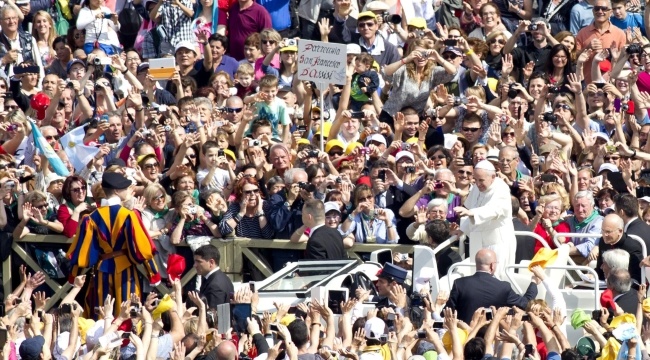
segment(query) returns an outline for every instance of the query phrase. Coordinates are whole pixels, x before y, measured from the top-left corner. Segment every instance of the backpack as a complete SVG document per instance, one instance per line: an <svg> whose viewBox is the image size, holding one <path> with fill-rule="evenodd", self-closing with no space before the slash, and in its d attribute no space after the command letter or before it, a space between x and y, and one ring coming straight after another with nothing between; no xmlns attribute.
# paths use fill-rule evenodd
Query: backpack
<svg viewBox="0 0 650 360"><path fill-rule="evenodd" d="M120 33L124 35L137 35L140 29L142 23L142 19L140 15L136 10L131 2L127 1L118 16L118 19L121 26L120 29Z"/></svg>

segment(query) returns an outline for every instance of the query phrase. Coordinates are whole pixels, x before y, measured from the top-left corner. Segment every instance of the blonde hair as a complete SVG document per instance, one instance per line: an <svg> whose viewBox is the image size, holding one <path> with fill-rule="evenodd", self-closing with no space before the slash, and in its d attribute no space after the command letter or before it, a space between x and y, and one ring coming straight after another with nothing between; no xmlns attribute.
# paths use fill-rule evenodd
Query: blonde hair
<svg viewBox="0 0 650 360"><path fill-rule="evenodd" d="M473 86L466 89L465 92L466 97L473 96L475 96L479 98L484 104L486 101L486 96L484 88L481 86Z"/></svg>
<svg viewBox="0 0 650 360"><path fill-rule="evenodd" d="M253 76L254 74L254 69L252 65L248 63L243 63L238 66L235 76L236 75L246 75Z"/></svg>
<svg viewBox="0 0 650 360"><path fill-rule="evenodd" d="M145 202L146 204L150 204L153 199L157 194L158 192L162 192L163 195L165 199L166 204L167 203L168 197L165 190L163 186L158 183L151 183L144 189L143 194L144 199L145 197Z"/></svg>
<svg viewBox="0 0 650 360"><path fill-rule="evenodd" d="M282 37L276 30L272 29L263 29L260 33L260 40L259 49L263 51L263 45L262 43L263 39L267 39L272 40L278 43L282 40Z"/></svg>
<svg viewBox="0 0 650 360"><path fill-rule="evenodd" d="M50 51L51 57L55 57L55 53L53 47L53 42L57 35L56 33L55 26L53 19L49 13L43 10L40 10L35 13L33 17L33 21L32 21L34 25L32 29L32 35L38 42L39 38L39 35L35 25L37 17L41 16L46 19L50 26L49 33L46 40L48 46Z"/></svg>
<svg viewBox="0 0 650 360"><path fill-rule="evenodd" d="M570 204L570 199L568 194L562 185L558 183L545 183L540 190L540 194L543 197L551 193L555 193L561 198L562 212L569 208Z"/></svg>
<svg viewBox="0 0 650 360"><path fill-rule="evenodd" d="M424 48L424 49L428 50L432 49L431 43L423 39L415 39L410 43L408 47L409 51L407 55L414 51L416 47ZM434 61L427 61L423 71L422 76L423 81L429 78L431 73L436 65ZM408 76L412 79L417 79L416 66L412 61L406 65L406 71Z"/></svg>

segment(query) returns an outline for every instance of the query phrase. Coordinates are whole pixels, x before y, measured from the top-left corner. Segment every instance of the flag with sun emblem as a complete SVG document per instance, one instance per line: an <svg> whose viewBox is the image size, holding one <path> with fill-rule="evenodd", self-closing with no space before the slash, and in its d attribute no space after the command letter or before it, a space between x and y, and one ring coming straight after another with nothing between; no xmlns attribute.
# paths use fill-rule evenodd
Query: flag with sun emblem
<svg viewBox="0 0 650 360"><path fill-rule="evenodd" d="M39 129L33 121L29 121L32 129L32 134L34 143L39 152L47 158L53 169L56 174L60 176L70 176L69 172L60 157L56 153L48 142L42 134Z"/></svg>
<svg viewBox="0 0 650 360"><path fill-rule="evenodd" d="M77 172L81 171L96 155L99 151L98 147L84 145L83 140L85 133L85 127L81 126L74 129L61 137L60 142L69 159L69 160Z"/></svg>

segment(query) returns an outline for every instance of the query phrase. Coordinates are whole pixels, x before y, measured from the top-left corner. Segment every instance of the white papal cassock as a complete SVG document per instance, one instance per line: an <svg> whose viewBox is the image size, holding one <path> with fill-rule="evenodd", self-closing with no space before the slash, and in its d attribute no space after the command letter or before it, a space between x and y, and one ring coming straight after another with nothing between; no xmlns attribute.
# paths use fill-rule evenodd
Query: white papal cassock
<svg viewBox="0 0 650 360"><path fill-rule="evenodd" d="M466 208L472 211L474 217L462 217L460 223L460 230L470 238L470 259L474 260L476 253L481 249L487 248L492 250L496 253L498 264L494 275L505 281L505 266L513 263L515 259L516 241L512 218L512 207L510 189L504 181L497 177L489 188L484 192L480 192L477 186L472 187L464 204Z"/></svg>

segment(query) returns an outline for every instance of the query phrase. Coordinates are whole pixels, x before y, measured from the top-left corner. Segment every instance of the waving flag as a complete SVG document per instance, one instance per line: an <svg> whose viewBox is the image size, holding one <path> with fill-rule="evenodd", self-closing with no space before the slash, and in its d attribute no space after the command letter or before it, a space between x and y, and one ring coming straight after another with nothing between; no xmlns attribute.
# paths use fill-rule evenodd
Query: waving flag
<svg viewBox="0 0 650 360"><path fill-rule="evenodd" d="M96 155L99 151L98 147L84 145L83 140L85 133L84 126L73 129L62 137L61 137L60 142L70 161L76 171L81 171Z"/></svg>
<svg viewBox="0 0 650 360"><path fill-rule="evenodd" d="M56 154L52 148L33 121L30 121L34 143L36 147L48 160L56 174L60 176L70 176L69 172L60 157Z"/></svg>

